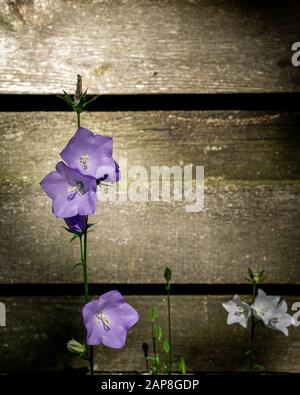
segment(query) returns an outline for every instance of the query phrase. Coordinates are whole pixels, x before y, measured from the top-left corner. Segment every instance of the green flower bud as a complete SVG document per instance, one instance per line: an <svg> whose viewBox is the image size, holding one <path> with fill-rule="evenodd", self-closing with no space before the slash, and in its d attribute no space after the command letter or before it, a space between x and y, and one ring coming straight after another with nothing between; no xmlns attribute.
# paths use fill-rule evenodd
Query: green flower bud
<svg viewBox="0 0 300 395"><path fill-rule="evenodd" d="M187 370L185 361L183 357L181 357L178 364L179 369L182 374L186 374L186 370Z"/></svg>
<svg viewBox="0 0 300 395"><path fill-rule="evenodd" d="M71 339L67 344L67 346L68 350L74 353L80 354L84 354L86 351L86 347L85 345L80 343L74 339Z"/></svg>
<svg viewBox="0 0 300 395"><path fill-rule="evenodd" d="M169 353L170 349L170 344L168 340L169 339L165 339L163 343L163 348L166 353Z"/></svg>
<svg viewBox="0 0 300 395"><path fill-rule="evenodd" d="M166 281L169 282L170 282L172 273L170 268L166 267L164 275Z"/></svg>
<svg viewBox="0 0 300 395"><path fill-rule="evenodd" d="M160 341L162 338L163 332L162 334L162 329L160 325L156 325L155 328L155 335L158 341Z"/></svg>

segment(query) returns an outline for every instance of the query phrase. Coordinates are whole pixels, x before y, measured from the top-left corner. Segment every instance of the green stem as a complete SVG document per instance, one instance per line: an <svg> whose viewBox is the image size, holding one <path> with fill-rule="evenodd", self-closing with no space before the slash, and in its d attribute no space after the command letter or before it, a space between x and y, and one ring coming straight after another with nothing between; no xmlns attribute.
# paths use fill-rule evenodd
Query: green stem
<svg viewBox="0 0 300 395"><path fill-rule="evenodd" d="M84 232L84 241L82 244L82 235L80 238L80 249L82 266L83 270L84 290L84 300L85 304L89 302L89 298L88 281L87 271L86 252L86 246L87 248L86 239L86 235Z"/></svg>
<svg viewBox="0 0 300 395"><path fill-rule="evenodd" d="M89 302L89 296L88 281L87 260L87 228L83 234L83 247L82 244L82 235L80 238L80 247L81 259L83 270L84 292L84 298L85 304ZM93 346L89 346L89 354L90 372L92 376L94 374L93 363ZM77 123L79 129L80 127L80 112L76 110L77 118ZM88 222L88 216L87 218L87 224Z"/></svg>
<svg viewBox="0 0 300 395"><path fill-rule="evenodd" d="M170 295L170 291L167 291L167 295L168 313L168 328L169 346L169 374L172 374L172 337L171 318L171 306Z"/></svg>
<svg viewBox="0 0 300 395"><path fill-rule="evenodd" d="M87 231L86 229L83 235L84 240L83 243L83 262L82 260L83 268L84 290L85 294L85 303L88 303L89 301L88 279L87 266ZM94 374L93 367L93 346L89 346L90 354L89 352L90 370L92 376ZM87 224L88 222L88 216L87 218Z"/></svg>
<svg viewBox="0 0 300 395"><path fill-rule="evenodd" d="M250 372L253 372L254 360L254 342L255 324L255 319L252 309L251 311L251 326L250 345ZM253 287L252 300L251 304L253 304L255 300L256 292L257 285L255 281L253 283Z"/></svg>
<svg viewBox="0 0 300 395"><path fill-rule="evenodd" d="M154 361L154 365L156 370L155 373L159 373L157 371L158 369L156 357L157 355L156 344L156 340L154 328L154 321L152 321L152 335L153 347Z"/></svg>

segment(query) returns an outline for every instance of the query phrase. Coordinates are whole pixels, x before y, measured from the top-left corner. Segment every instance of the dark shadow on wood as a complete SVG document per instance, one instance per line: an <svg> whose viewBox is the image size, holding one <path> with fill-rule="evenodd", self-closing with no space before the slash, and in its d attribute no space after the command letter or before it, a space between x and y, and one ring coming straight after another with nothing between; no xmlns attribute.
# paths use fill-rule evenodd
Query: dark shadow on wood
<svg viewBox="0 0 300 395"><path fill-rule="evenodd" d="M136 111L162 111L179 110L183 111L200 110L252 110L263 111L272 110L276 111L280 110L299 111L300 96L300 92L285 93L238 93L194 94L120 94L102 95L96 100L89 105L88 110L93 112ZM71 111L72 109L62 100L55 95L51 94L47 95L25 94L0 94L0 112L17 112L40 111Z"/></svg>
<svg viewBox="0 0 300 395"><path fill-rule="evenodd" d="M76 296L83 295L83 288L82 284L53 283L27 284L0 284L0 296L52 296L67 295ZM250 284L172 284L172 295L229 295L237 293L243 295L251 295L252 291ZM118 289L123 295L161 295L165 294L165 284L97 284L93 283L89 285L90 295L98 295L99 291L103 293L113 289ZM300 284L261 284L262 287L266 293L277 295L300 295Z"/></svg>

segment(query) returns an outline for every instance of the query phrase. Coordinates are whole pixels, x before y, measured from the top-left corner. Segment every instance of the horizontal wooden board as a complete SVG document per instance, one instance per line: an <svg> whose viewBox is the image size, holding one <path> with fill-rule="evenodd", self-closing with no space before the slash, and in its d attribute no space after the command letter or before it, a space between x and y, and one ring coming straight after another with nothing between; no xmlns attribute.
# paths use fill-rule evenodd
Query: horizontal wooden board
<svg viewBox="0 0 300 395"><path fill-rule="evenodd" d="M85 364L79 360L66 349L66 342L74 337L79 340L84 338L81 314L81 300L77 297L31 297L10 297L1 299L7 306L7 327L0 327L1 338L0 347L0 371L64 371L84 368ZM175 357L184 356L189 372L230 371L245 371L248 367L244 355L249 346L250 331L238 326L227 326L226 321L227 315L221 304L232 296L173 296L172 303L174 352ZM140 313L141 319L129 334L125 348L121 350L114 350L100 346L95 348L95 367L96 371L123 372L140 372L145 370L145 362L143 357L142 342L148 342L151 351L151 329L149 321L149 312L152 306L158 306L159 320L166 332L166 302L162 296L130 296L125 299ZM300 327L290 327L290 336L286 337L281 333L265 328L258 328L256 341L257 361L265 366L267 371L276 372L300 372ZM291 297L287 300L290 310L293 303L300 298Z"/></svg>
<svg viewBox="0 0 300 395"><path fill-rule="evenodd" d="M186 213L184 202L122 202L98 203L97 214L90 220L97 223L89 241L89 270L91 282L110 283L155 283L163 281L163 271L166 265L173 268L175 283L242 283L248 266L258 265L265 268L269 283L299 283L300 220L299 141L297 134L300 114L227 112L164 112L160 113L99 113L83 118L83 124L96 132L102 131L113 136L116 160L125 155L128 159L128 165L145 165L148 171L151 165L178 165L192 164L205 166L205 210L197 213ZM1 209L1 252L0 283L81 282L80 269L71 270L72 265L79 260L78 244L68 244L69 236L61 227L64 221L55 219L51 213L51 202L39 187L39 182L55 165L59 158L59 153L74 130L74 115L64 113L0 113L1 141L0 145L1 159L0 199Z"/></svg>
<svg viewBox="0 0 300 395"><path fill-rule="evenodd" d="M299 39L300 4L297 0L264 2L259 3L221 0L167 0L161 1L149 0L141 1L131 0L110 2L94 0L83 1L75 0L37 1L3 1L0 12L0 93L57 93L64 89L73 91L76 74L83 74L85 86L90 87L90 92L106 93L177 92L269 92L298 91L300 86L299 70L291 65L291 45Z"/></svg>
<svg viewBox="0 0 300 395"><path fill-rule="evenodd" d="M151 166L201 165L205 167L205 176L228 180L298 180L300 172L300 138L299 133L300 113L236 111L181 111L94 113L90 116L87 112L82 115L82 126L95 132L112 136L114 140L114 155L116 159L127 158L128 166L143 165L149 170ZM76 130L76 116L67 112L0 113L1 157L1 180L12 177L26 177L28 183L39 182L42 177L53 168L59 159L59 153Z"/></svg>

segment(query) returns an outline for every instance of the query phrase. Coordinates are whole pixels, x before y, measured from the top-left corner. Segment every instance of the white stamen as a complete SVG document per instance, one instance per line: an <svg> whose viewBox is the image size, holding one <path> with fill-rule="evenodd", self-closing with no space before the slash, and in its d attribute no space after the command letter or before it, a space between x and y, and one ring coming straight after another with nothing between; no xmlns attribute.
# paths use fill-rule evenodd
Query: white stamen
<svg viewBox="0 0 300 395"><path fill-rule="evenodd" d="M106 315L101 312L97 314L96 315L98 325L100 322L100 320L103 324L103 326L105 330L109 330L110 328L111 323L109 319Z"/></svg>
<svg viewBox="0 0 300 395"><path fill-rule="evenodd" d="M256 310L257 314L262 316L266 314L267 311L268 313L269 309L270 308L264 307L266 308L260 307L262 308L257 308Z"/></svg>
<svg viewBox="0 0 300 395"><path fill-rule="evenodd" d="M73 185L68 187L67 190L67 192L72 193L77 193L77 192L81 194L83 194L84 190L84 186L83 182L79 181L75 183L77 184L73 186Z"/></svg>
<svg viewBox="0 0 300 395"><path fill-rule="evenodd" d="M244 308L240 306L238 306L234 314L238 316L241 316L244 312Z"/></svg>

